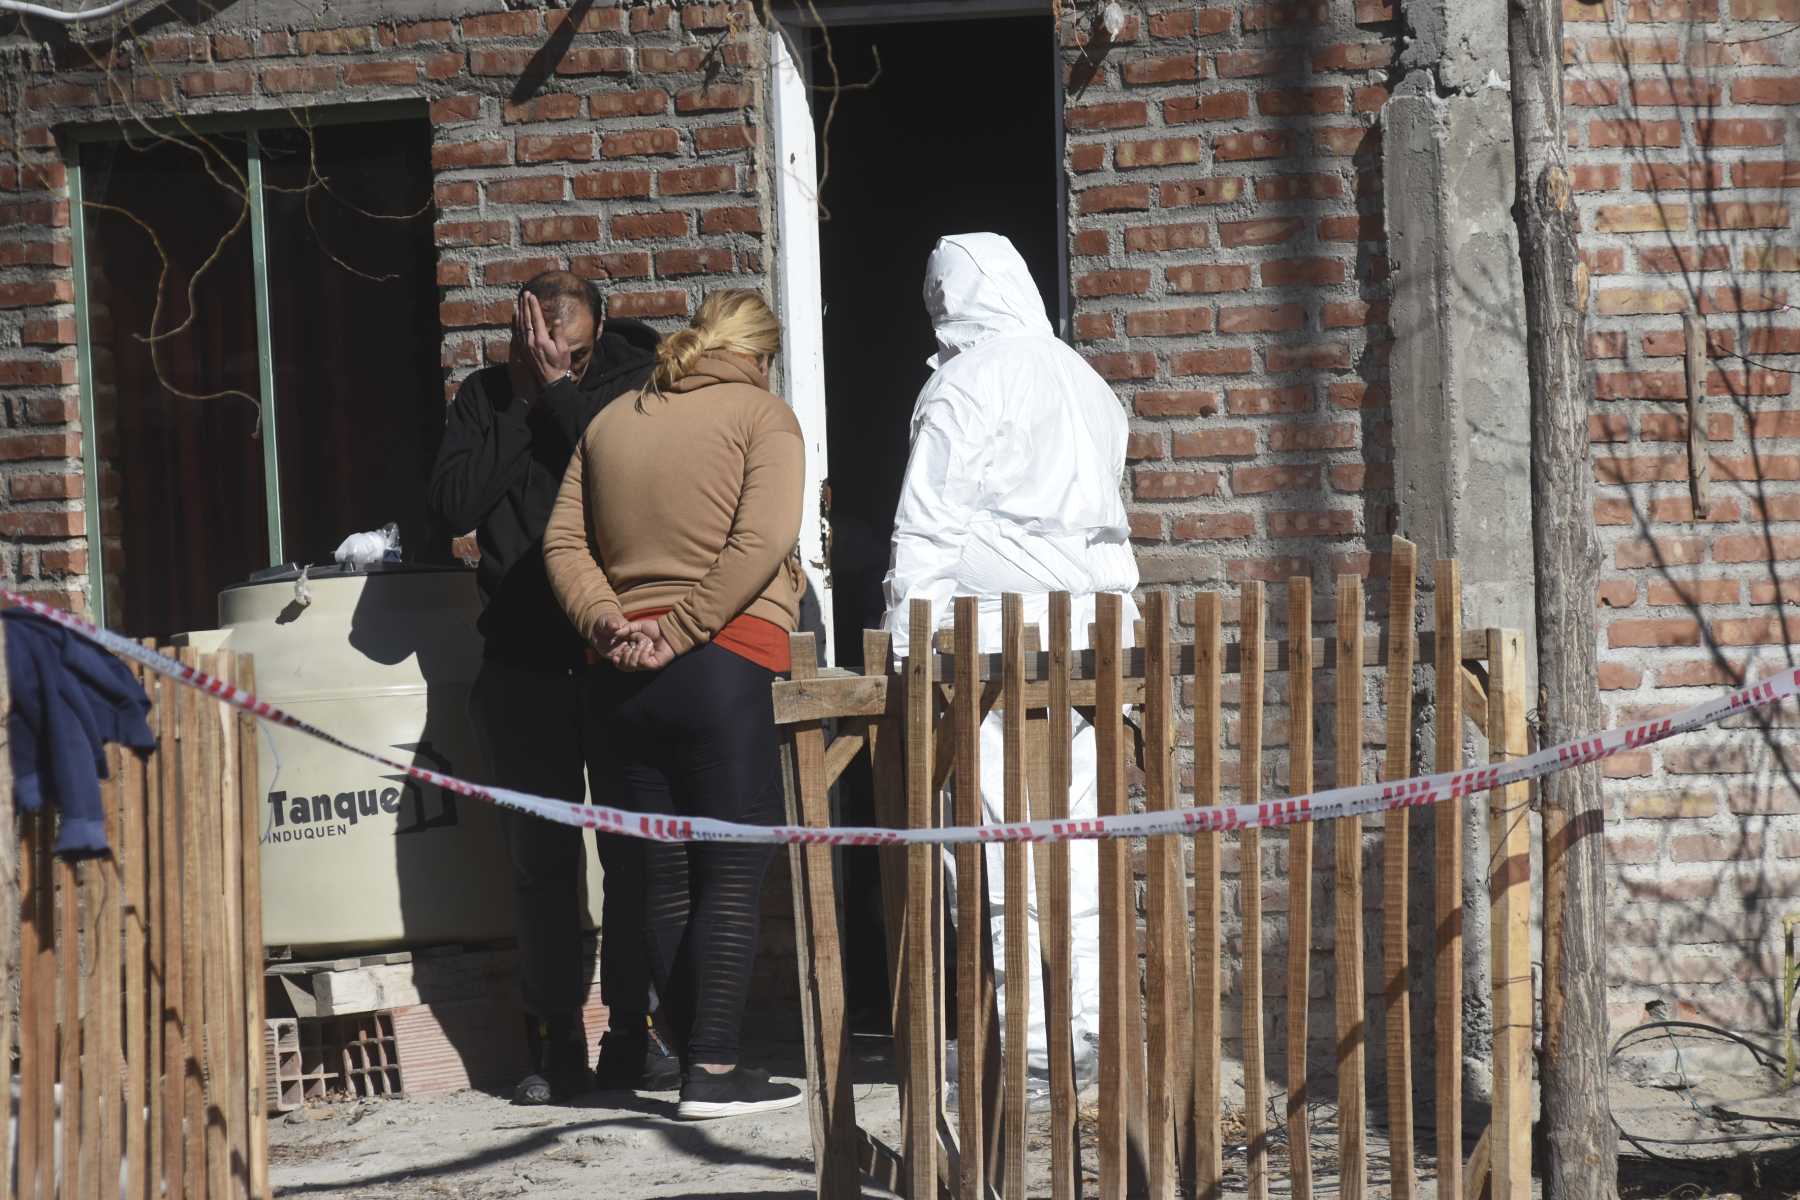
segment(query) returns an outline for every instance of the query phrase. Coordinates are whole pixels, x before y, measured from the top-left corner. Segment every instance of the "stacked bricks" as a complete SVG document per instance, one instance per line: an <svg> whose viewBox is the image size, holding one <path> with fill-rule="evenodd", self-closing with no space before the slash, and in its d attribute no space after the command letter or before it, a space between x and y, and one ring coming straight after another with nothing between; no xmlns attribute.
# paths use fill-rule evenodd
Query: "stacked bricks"
<svg viewBox="0 0 1800 1200"><path fill-rule="evenodd" d="M1570 3L1564 4L1567 120L1584 255L1593 275L1588 324L1596 394L1590 421L1595 518L1602 555L1597 615L1603 701L1611 725L1693 704L1729 684L1794 665L1792 645L1800 636L1800 428L1800 272L1800 0ZM1605 764L1611 886L1613 1019L1618 1025L1642 1021L1645 1002L1661 997L1681 1014L1754 1031L1775 1028L1780 916L1800 905L1800 713L1785 703L1766 734L1747 716L1720 730L1620 755ZM1709 510L1699 518L1690 499L1682 313L1703 318L1708 346L1703 447L1710 464Z"/></svg>

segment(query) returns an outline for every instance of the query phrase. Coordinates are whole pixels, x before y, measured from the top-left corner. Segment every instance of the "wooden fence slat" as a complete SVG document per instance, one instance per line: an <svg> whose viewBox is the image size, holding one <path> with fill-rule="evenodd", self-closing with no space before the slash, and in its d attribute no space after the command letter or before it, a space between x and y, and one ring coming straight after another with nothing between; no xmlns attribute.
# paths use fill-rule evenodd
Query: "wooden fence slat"
<svg viewBox="0 0 1800 1200"><path fill-rule="evenodd" d="M160 748L153 777L149 782L151 804L146 817L146 851L154 841L159 849L147 855L151 871L147 886L151 944L149 970L151 990L149 1019L152 1027L148 1181L151 1198L179 1189L183 1178L184 1150L182 1119L185 1051L179 1021L184 987L180 941L183 919L181 912L179 750L177 735L182 689L172 681L158 677L154 712Z"/></svg>
<svg viewBox="0 0 1800 1200"><path fill-rule="evenodd" d="M1046 857L1050 884L1049 903L1040 906L1040 937L1048 963L1046 989L1047 1046L1051 1073L1051 1183L1053 1200L1073 1200L1081 1188L1072 1030L1070 846L1064 841L1033 849ZM1061 592L1051 595L1049 613L1047 802L1041 815L1061 820L1068 818L1072 767L1073 713L1070 701L1070 678L1072 609L1070 595Z"/></svg>
<svg viewBox="0 0 1800 1200"><path fill-rule="evenodd" d="M1289 956L1287 986L1287 1120L1292 1200L1311 1200L1313 1190L1308 1107L1308 1005L1312 940L1313 824L1306 820L1289 829ZM1313 789L1313 695L1311 637L1312 606L1310 577L1292 577L1288 582L1288 640L1292 662L1289 680L1289 793L1304 796Z"/></svg>
<svg viewBox="0 0 1800 1200"><path fill-rule="evenodd" d="M1270 1151L1267 1132L1262 963L1262 863L1260 830L1252 827L1240 831L1240 904L1243 917L1241 970L1242 1034L1247 1152L1247 1195L1250 1200L1267 1200ZM1261 765L1264 682L1262 649L1265 614L1264 583L1252 580L1240 585L1240 631L1245 650L1240 686L1239 802L1253 806L1261 802Z"/></svg>
<svg viewBox="0 0 1800 1200"><path fill-rule="evenodd" d="M37 1183L50 1158L44 1146L52 1093L40 1083L45 1074L43 1064L53 1052L53 1008L49 1023L44 1019L46 1004L52 1004L54 981L45 975L54 968L46 945L53 933L45 901L46 873L41 851L46 836L44 812L19 816L18 876L21 905L20 962L20 1017L18 1035L18 1078L21 1097L18 1111L17 1196L34 1199L42 1194Z"/></svg>
<svg viewBox="0 0 1800 1200"><path fill-rule="evenodd" d="M204 1081L206 1045L205 1002L205 897L202 891L203 816L206 773L201 714L202 697L195 690L183 687L178 690L178 750L180 783L171 798L179 813L178 853L170 859L170 871L177 876L183 895L180 930L182 943L176 949L182 960L181 1020L182 1042L181 1136L183 1145L182 1187L197 1200L210 1194L210 1175L207 1154L207 1119ZM199 655L191 648L181 648L177 656L183 666L199 669Z"/></svg>
<svg viewBox="0 0 1800 1200"><path fill-rule="evenodd" d="M1344 1200L1364 1200L1367 1180L1364 995L1361 818L1345 816L1333 824L1335 867L1334 895L1336 984L1334 1006L1338 1060L1340 1193ZM1335 679L1336 786L1352 786L1360 782L1362 753L1363 685L1361 656L1363 629L1363 596L1361 579L1345 574L1336 582L1339 659Z"/></svg>
<svg viewBox="0 0 1800 1200"><path fill-rule="evenodd" d="M907 934L909 919L907 884L910 851L904 847L883 847L879 851L890 1004L890 1016L900 1113L902 1173L913 1163L910 1081L911 1054L908 1035ZM885 827L902 828L908 825L905 779L906 748L899 719L894 717L871 717L866 733L873 784L873 802L877 822ZM881 631L865 631L863 641L864 678L887 683L891 651L891 635ZM910 1195L910 1183L903 1179L901 1190Z"/></svg>
<svg viewBox="0 0 1800 1200"><path fill-rule="evenodd" d="M1025 1200L1027 1048L1032 996L1028 927L1028 867L1026 843L1009 840L1002 849L1005 982L1004 1078L1005 1100L1003 1196L1008 1200ZM1024 823L1028 818L1024 757L1026 712L1023 703L1022 657L1024 650L1023 597L1011 592L1002 598L1003 644L1003 694L1007 702L1003 717L1003 817L1009 823Z"/></svg>
<svg viewBox="0 0 1800 1200"><path fill-rule="evenodd" d="M1131 944L1135 915L1129 903L1131 880L1126 841L1108 838L1099 844L1101 992L1100 997L1100 1105L1098 1138L1101 1196L1107 1200L1124 1200L1127 1193L1127 1135L1128 1107L1126 1063L1128 1028L1125 1005L1136 1002L1136 966ZM1097 637L1095 641L1097 780L1097 810L1101 817L1125 812L1122 723L1120 696L1121 603L1119 595L1107 593L1097 597Z"/></svg>
<svg viewBox="0 0 1800 1200"><path fill-rule="evenodd" d="M1528 817L1529 785L1522 783L1489 792L1490 815L1494 1041L1494 1100L1490 1139L1492 1200L1526 1200L1530 1196L1532 1028L1533 1022L1529 934L1531 902L1530 833ZM1522 633L1511 630L1489 630L1490 691L1489 702L1491 759L1496 762L1525 754L1526 673Z"/></svg>
<svg viewBox="0 0 1800 1200"><path fill-rule="evenodd" d="M1435 920L1434 948L1436 1177L1436 1200L1462 1200L1462 992L1462 933L1463 799L1433 805ZM1462 766L1463 727L1461 665L1456 649L1461 640L1460 564L1451 559L1435 563L1434 626L1438 634L1435 667L1436 691L1435 754L1434 771L1455 771Z"/></svg>
<svg viewBox="0 0 1800 1200"><path fill-rule="evenodd" d="M1220 999L1221 993L1220 861L1219 834L1203 830L1194 835L1194 1018L1193 1022L1195 1183L1191 1193L1201 1200L1219 1200L1223 1180ZM1215 592L1202 592L1196 598L1194 704L1194 804L1214 807L1220 802L1219 755L1220 738L1222 631L1221 596Z"/></svg>
<svg viewBox="0 0 1800 1200"><path fill-rule="evenodd" d="M216 1200L232 1196L229 1150L230 1095L234 1082L230 1074L228 1043L235 1042L233 1014L226 1012L227 979L235 981L226 933L222 827L224 820L225 783L221 753L224 719L221 705L209 696L201 696L196 714L200 751L200 787L189 796L198 809L198 865L206 903L200 914L203 980L202 1062L208 1194ZM200 670L216 678L220 673L220 655L207 654L200 657Z"/></svg>
<svg viewBox="0 0 1800 1200"><path fill-rule="evenodd" d="M80 1081L79 1112L65 1112L65 1134L79 1130L78 1173L64 1176L64 1195L86 1197L97 1185L104 1133L101 1127L102 1100L116 1071L109 1069L104 1054L104 1006L117 998L117 985L107 988L101 944L106 884L104 873L105 859L94 858L76 864L73 896L79 906L76 914L81 948L77 969L78 987L72 1002L78 1007L80 1036L76 1044ZM118 747L106 746L103 752L108 762L109 778L101 781L103 830L109 813L117 808Z"/></svg>
<svg viewBox="0 0 1800 1200"><path fill-rule="evenodd" d="M108 749L111 777L105 789L104 815L110 854L91 863L99 892L95 918L97 933L89 977L95 994L89 1012L98 1006L97 1043L91 1052L84 1050L84 1073L96 1064L91 1108L97 1129L96 1165L91 1184L84 1181L84 1189L106 1189L107 1195L116 1195L122 1151L123 1086L124 1074L121 1047L121 1008L125 998L123 966L121 958L121 872L124 811L130 802L128 772L137 755L115 746Z"/></svg>
<svg viewBox="0 0 1800 1200"><path fill-rule="evenodd" d="M806 1027L806 1052L810 1061L808 1106L814 1142L818 1183L821 1194L849 1194L860 1187L847 1025L844 1014L844 979L838 925L833 849L823 844L790 849L790 869L796 894L794 914L803 945L800 970L808 994L803 997L803 1023ZM831 824L822 726L815 722L790 728L792 755L791 817L816 828ZM793 675L804 678L816 673L818 658L813 634L796 634L791 637L790 654Z"/></svg>
<svg viewBox="0 0 1800 1200"><path fill-rule="evenodd" d="M1416 1192L1413 1126L1412 1063L1410 1010L1409 895L1411 807L1391 809L1383 815L1383 935L1385 1037L1392 1200L1412 1200ZM1386 670L1385 720L1387 741L1384 780L1401 781L1411 776L1411 730L1414 638L1403 635L1415 627L1416 546L1398 535L1392 539L1388 624L1393 651Z"/></svg>
<svg viewBox="0 0 1800 1200"><path fill-rule="evenodd" d="M261 795L259 725L254 715L240 712L237 717L238 742L237 753L240 795L251 800L240 823L241 849L243 1006L246 1019L245 1040L247 1075L245 1089L248 1106L248 1189L251 1200L267 1200L270 1196L267 1108L264 1098L264 975L261 908L260 816L263 807L254 801ZM253 658L240 655L237 668L238 686L254 694L256 684Z"/></svg>
<svg viewBox="0 0 1800 1200"><path fill-rule="evenodd" d="M62 980L57 994L58 1078L62 1090L58 1106L61 1116L62 1134L59 1197L78 1196L84 1143L81 1062L82 1023L81 1016L81 950L79 883L77 867L69 859L58 857L54 864L57 917L56 954ZM89 873L84 865L80 873Z"/></svg>
<svg viewBox="0 0 1800 1200"><path fill-rule="evenodd" d="M937 1200L936 1120L938 1112L939 1032L932 950L937 901L938 852L935 846L917 845L907 847L907 1004L909 1101L907 1148L911 1200ZM905 667L907 816L909 827L920 828L931 826L934 812L932 745L935 711L930 677L932 621L929 601L914 599L909 610L909 655Z"/></svg>
<svg viewBox="0 0 1800 1200"><path fill-rule="evenodd" d="M117 861L119 870L122 973L124 988L121 1090L122 1094L124 1181L123 1194L126 1200L147 1200L147 1147L144 1109L149 1078L147 943L145 810L148 764L136 754L124 755ZM145 687L147 696L154 700L151 681L142 667L132 664L133 676Z"/></svg>
<svg viewBox="0 0 1800 1200"><path fill-rule="evenodd" d="M1173 1200L1176 1193L1176 1160L1174 1136L1175 983L1175 920L1171 911L1172 881L1178 870L1176 839L1170 835L1147 839L1147 928L1146 999L1148 1018L1148 1110L1150 1195L1157 1200ZM1155 589L1144 597L1147 680L1144 719L1144 768L1147 811L1166 811L1172 806L1170 725L1171 679L1167 667L1170 649L1170 623L1167 592Z"/></svg>
<svg viewBox="0 0 1800 1200"><path fill-rule="evenodd" d="M216 915L218 939L225 949L218 991L220 1008L214 1019L227 1081L219 1097L225 1123L225 1164L230 1196L249 1200L249 1098L246 1091L249 1069L246 1041L241 1027L246 1011L242 989L246 955L243 938L244 904L241 827L248 820L240 779L236 712L221 702L215 708L219 772L216 887L222 891L221 906ZM219 679L235 686L240 655L225 651L217 656Z"/></svg>
<svg viewBox="0 0 1800 1200"><path fill-rule="evenodd" d="M985 1026L987 1011L981 1001L982 942L991 935L983 918L984 874L983 847L976 843L955 846L957 926L957 1014L959 1118L959 1195L965 1200L980 1200L985 1195L986 1175L982 1090L987 1033ZM980 688L975 678L979 645L979 599L968 596L955 598L953 620L955 643L956 690L951 712L955 783L954 793L956 820L960 825L982 824L980 785Z"/></svg>

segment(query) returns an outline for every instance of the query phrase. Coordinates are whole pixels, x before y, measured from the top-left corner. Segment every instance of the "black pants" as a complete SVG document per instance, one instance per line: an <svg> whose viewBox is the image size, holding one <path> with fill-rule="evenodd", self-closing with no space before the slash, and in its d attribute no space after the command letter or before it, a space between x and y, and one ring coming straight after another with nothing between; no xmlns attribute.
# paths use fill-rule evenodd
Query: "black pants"
<svg viewBox="0 0 1800 1200"><path fill-rule="evenodd" d="M775 673L709 643L679 657L659 672L631 673L600 667L592 671L588 720L598 786L625 810L657 815L716 818L763 825L779 823L783 805L771 690ZM731 1066L737 1062L739 1035L757 944L762 886L775 847L737 843L641 844L652 969L663 1008L684 1062Z"/></svg>
<svg viewBox="0 0 1800 1200"><path fill-rule="evenodd" d="M525 1010L542 1019L578 1014L585 1003L587 983L581 951L585 849L581 829L505 810L501 815L512 866L520 980ZM488 659L471 690L471 715L495 784L577 804L583 800L587 756L582 684L578 675ZM601 838L603 882L600 983L612 1028L642 1030L649 1007L649 963L644 930L641 843ZM596 787L596 799L610 804L608 793Z"/></svg>

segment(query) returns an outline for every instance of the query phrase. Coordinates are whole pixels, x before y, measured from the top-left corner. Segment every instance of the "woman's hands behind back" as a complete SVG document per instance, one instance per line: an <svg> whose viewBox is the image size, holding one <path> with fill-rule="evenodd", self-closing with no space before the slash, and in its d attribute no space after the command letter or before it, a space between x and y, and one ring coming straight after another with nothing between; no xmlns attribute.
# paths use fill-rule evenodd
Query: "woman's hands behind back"
<svg viewBox="0 0 1800 1200"><path fill-rule="evenodd" d="M659 620L651 619L632 622L624 622L620 628L608 630L612 635L612 646L603 653L616 669L628 671L647 671L660 670L673 660L675 652L663 635Z"/></svg>

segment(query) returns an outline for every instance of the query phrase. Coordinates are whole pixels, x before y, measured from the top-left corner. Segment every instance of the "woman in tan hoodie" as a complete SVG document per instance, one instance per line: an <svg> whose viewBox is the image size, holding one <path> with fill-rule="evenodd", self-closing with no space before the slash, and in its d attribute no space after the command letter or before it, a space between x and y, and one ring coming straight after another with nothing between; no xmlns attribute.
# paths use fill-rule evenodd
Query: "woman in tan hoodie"
<svg viewBox="0 0 1800 1200"><path fill-rule="evenodd" d="M590 423L568 467L544 540L547 573L559 603L590 648L587 713L596 780L609 779L617 806L652 816L777 824L783 808L770 684L789 668L787 646L804 588L795 549L801 518L805 454L800 429L788 405L767 390L767 371L780 343L779 323L757 293L732 290L709 295L689 327L661 342L650 384L609 404ZM762 884L774 848L736 843L645 843L641 881L609 874L604 886L645 887L653 972L684 1068L679 1117L705 1119L791 1106L800 1100L799 1090L737 1065L739 1032L755 956Z"/></svg>

